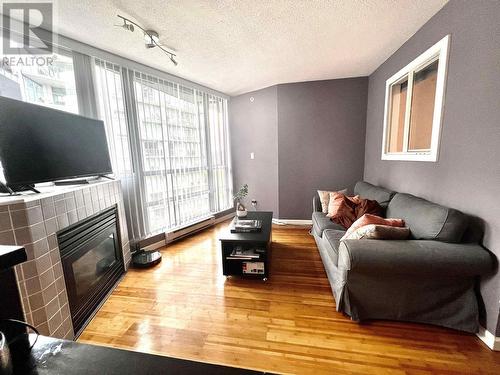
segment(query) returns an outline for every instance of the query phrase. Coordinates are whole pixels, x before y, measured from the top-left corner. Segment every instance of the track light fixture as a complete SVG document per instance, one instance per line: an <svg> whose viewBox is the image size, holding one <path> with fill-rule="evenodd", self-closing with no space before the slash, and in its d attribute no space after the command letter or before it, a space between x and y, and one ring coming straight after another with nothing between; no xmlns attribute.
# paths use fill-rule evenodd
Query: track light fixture
<svg viewBox="0 0 500 375"><path fill-rule="evenodd" d="M126 19L123 19L124 22L122 26L121 27L132 32L134 32L134 25L130 23L127 23Z"/></svg>
<svg viewBox="0 0 500 375"><path fill-rule="evenodd" d="M134 32L135 29L134 26L138 28L143 31L144 35L145 44L146 48L152 48L157 47L163 51L168 56L172 63L177 67L178 63L175 59L175 54L169 51L160 45L159 39L159 35L156 31L152 30L147 30L142 27L133 21L127 18L120 15L116 15L123 20L123 25L117 25L128 31Z"/></svg>

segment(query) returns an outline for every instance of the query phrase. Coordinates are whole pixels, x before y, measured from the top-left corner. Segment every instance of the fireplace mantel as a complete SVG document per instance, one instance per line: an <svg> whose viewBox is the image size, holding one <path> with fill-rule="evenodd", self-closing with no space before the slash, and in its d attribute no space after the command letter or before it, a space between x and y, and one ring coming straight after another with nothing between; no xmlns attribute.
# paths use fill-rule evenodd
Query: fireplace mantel
<svg viewBox="0 0 500 375"><path fill-rule="evenodd" d="M86 185L70 186L56 186L48 184L37 188L41 193L24 193L20 196L0 197L0 245L17 245L26 247L28 261L15 267L15 272L22 303L25 320L36 327L43 334L59 338L74 339L74 333L56 233L61 230L75 223L115 205L117 206L125 270L129 266L131 258L121 185L119 181L100 180Z"/></svg>

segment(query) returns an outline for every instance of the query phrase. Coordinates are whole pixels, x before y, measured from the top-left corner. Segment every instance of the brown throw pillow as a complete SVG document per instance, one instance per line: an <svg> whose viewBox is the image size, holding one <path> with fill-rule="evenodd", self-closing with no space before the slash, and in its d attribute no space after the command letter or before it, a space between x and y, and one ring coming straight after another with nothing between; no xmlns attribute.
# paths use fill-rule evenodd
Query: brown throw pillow
<svg viewBox="0 0 500 375"><path fill-rule="evenodd" d="M386 225L369 224L359 228L352 232L347 236L342 237L341 241L347 239L365 239L404 240L408 239L410 235L410 231L408 227L397 227Z"/></svg>
<svg viewBox="0 0 500 375"><path fill-rule="evenodd" d="M383 215L382 214L382 208L377 201L373 200L364 199L360 199L359 205L358 203L355 208L356 219L358 219L364 215L369 214L379 216Z"/></svg>
<svg viewBox="0 0 500 375"><path fill-rule="evenodd" d="M330 194L333 193L340 193L345 194L347 193L347 189L342 189L344 190L336 191L329 191L317 190L320 200L322 208L322 212L326 214L328 213L328 207L330 199Z"/></svg>
<svg viewBox="0 0 500 375"><path fill-rule="evenodd" d="M336 223L341 225L345 228L349 228L356 219L355 207L359 202L359 196L349 197L344 194L340 193L331 193L327 216Z"/></svg>
<svg viewBox="0 0 500 375"><path fill-rule="evenodd" d="M367 213L379 215L382 210L377 201L364 199L358 196L349 197L344 194L338 193L330 193L330 200L327 217L330 217L331 220L347 229L360 217Z"/></svg>

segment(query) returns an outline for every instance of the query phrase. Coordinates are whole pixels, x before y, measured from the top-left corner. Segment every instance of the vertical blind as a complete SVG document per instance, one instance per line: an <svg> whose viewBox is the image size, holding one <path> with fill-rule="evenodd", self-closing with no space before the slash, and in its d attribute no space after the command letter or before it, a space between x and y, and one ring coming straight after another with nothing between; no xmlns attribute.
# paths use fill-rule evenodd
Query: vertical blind
<svg viewBox="0 0 500 375"><path fill-rule="evenodd" d="M130 213L129 222L133 223L134 238L179 227L232 207L232 185L227 114L227 100L223 98L137 71L129 70L95 58L95 74L96 94L100 116L105 122L114 171L126 187L126 210Z"/></svg>

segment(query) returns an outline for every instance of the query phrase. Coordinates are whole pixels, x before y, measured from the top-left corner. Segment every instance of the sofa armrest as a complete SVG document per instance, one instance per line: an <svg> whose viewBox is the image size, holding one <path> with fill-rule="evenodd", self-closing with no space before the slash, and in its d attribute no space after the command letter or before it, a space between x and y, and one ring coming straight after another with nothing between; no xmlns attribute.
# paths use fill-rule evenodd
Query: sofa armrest
<svg viewBox="0 0 500 375"><path fill-rule="evenodd" d="M404 241L382 240L346 240L341 242L339 249L339 268L348 271L388 274L408 274L434 276L461 276L466 277L487 274L493 270L494 262L491 253L476 244L456 244L427 240L412 240Z"/></svg>
<svg viewBox="0 0 500 375"><path fill-rule="evenodd" d="M313 206L313 212L322 212L322 208L320 199L318 194L316 193L313 197L313 202L312 200Z"/></svg>

